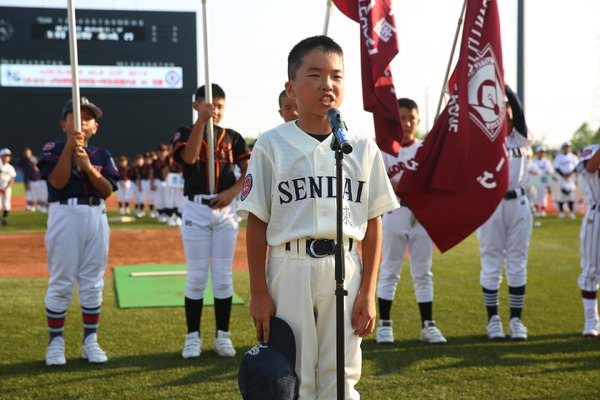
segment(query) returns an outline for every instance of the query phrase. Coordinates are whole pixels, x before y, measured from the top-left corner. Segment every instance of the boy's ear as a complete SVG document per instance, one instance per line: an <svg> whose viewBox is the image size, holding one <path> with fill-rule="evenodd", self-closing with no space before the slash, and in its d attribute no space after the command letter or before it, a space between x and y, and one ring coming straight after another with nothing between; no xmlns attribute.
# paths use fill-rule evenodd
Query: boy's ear
<svg viewBox="0 0 600 400"><path fill-rule="evenodd" d="M65 132L66 132L66 124L64 120L60 120L59 123L62 131Z"/></svg>
<svg viewBox="0 0 600 400"><path fill-rule="evenodd" d="M295 93L293 87L293 83L292 85L291 81L287 81L285 84L286 93L289 98L295 99Z"/></svg>

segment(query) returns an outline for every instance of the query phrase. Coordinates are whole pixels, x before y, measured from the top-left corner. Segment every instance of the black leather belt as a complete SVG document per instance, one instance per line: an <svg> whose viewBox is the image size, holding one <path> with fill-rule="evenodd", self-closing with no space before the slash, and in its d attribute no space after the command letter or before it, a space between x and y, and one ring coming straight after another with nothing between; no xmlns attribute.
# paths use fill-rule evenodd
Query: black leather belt
<svg viewBox="0 0 600 400"><path fill-rule="evenodd" d="M202 198L201 200L201 204L209 206L211 206L211 200L213 199L207 198ZM195 199L196 195L189 195L187 196L189 201L195 202Z"/></svg>
<svg viewBox="0 0 600 400"><path fill-rule="evenodd" d="M75 201L77 205L99 206L102 204L102 199L98 197L92 196L91 197L87 197L67 198L59 200L59 203L64 205L69 204L69 203L71 199L75 199L77 201Z"/></svg>
<svg viewBox="0 0 600 400"><path fill-rule="evenodd" d="M516 189L506 192L505 196L504 194L504 199L509 200L515 199L523 195L525 195L525 189L520 187Z"/></svg>
<svg viewBox="0 0 600 400"><path fill-rule="evenodd" d="M334 240L328 239L307 239L306 242L306 252L310 257L317 258L321 258L325 257L329 255L334 255L336 247ZM291 243L286 241L285 247L286 251L290 251L291 247ZM353 243L353 239L351 237L349 240L349 247L348 251L352 250Z"/></svg>

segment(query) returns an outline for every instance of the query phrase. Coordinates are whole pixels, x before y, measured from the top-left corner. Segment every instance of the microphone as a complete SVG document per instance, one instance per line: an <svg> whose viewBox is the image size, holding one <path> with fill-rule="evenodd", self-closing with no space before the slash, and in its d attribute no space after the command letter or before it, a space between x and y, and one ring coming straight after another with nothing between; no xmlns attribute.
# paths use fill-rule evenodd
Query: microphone
<svg viewBox="0 0 600 400"><path fill-rule="evenodd" d="M352 146L349 141L346 137L347 128L345 123L342 118L341 114L338 109L332 108L327 111L327 118L330 126L334 134L334 141L332 141L332 149L337 149L333 146L336 142L343 153L348 154L352 152L353 150Z"/></svg>

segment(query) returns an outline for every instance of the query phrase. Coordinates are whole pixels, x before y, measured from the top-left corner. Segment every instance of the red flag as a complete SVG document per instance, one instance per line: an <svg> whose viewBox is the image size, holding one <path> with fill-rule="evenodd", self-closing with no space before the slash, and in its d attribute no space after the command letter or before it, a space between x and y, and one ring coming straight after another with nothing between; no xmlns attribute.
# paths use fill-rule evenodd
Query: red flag
<svg viewBox="0 0 600 400"><path fill-rule="evenodd" d="M397 133L402 131L394 84L389 64L398 53L398 44L394 17L392 11L391 0L379 0L375 2L371 0L333 0L338 9L354 21L359 22L360 26L361 59L364 109L373 114L376 140L381 150L397 156L400 144L396 139Z"/></svg>
<svg viewBox="0 0 600 400"><path fill-rule="evenodd" d="M450 100L415 155L416 169L404 170L396 190L443 253L462 241L488 219L497 207L506 191L508 184L508 166L506 144L506 110L504 98L505 90L503 71L500 26L496 0L468 0L459 57L455 73L456 81Z"/></svg>

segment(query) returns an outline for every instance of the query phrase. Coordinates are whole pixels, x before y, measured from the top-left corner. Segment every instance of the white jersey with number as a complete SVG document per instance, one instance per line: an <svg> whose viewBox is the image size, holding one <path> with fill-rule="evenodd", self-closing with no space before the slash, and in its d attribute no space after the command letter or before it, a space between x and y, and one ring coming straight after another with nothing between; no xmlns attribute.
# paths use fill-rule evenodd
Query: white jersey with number
<svg viewBox="0 0 600 400"><path fill-rule="evenodd" d="M261 135L255 144L245 180L238 214L245 219L250 212L267 224L267 242L269 246L276 246L301 238L313 238L336 239L336 162L334 152L331 148L332 134L321 143L303 131L293 121L279 126ZM380 151L372 138L354 136L352 140L353 152L343 156L343 223L344 237L363 240L368 220L381 215L399 206L386 174Z"/></svg>

